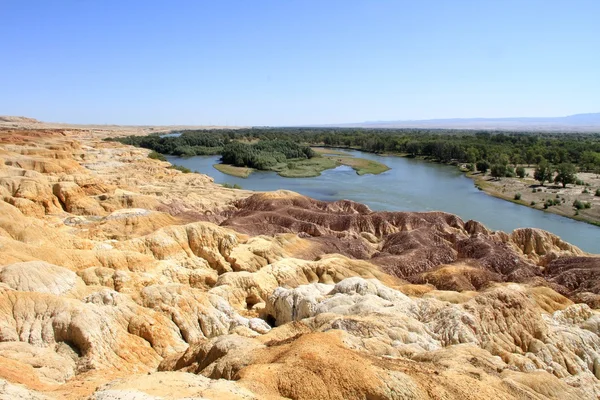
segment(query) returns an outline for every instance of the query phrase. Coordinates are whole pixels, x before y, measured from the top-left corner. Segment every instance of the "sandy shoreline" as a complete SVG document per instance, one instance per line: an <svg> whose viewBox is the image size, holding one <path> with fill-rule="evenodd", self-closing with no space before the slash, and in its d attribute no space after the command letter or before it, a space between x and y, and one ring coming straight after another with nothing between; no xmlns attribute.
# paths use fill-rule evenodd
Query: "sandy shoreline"
<svg viewBox="0 0 600 400"><path fill-rule="evenodd" d="M536 181L528 177L522 178L503 178L496 180L488 175L483 176L479 173L466 172L465 176L473 180L476 187L489 195L540 211L552 213L594 225L600 226L600 197L594 195L596 190L600 185L600 178L590 173L579 173L578 177L591 186L585 186L569 184L565 189L560 185L546 183L543 187ZM591 208L577 210L572 206L575 200L591 203ZM544 204L546 200L556 201L560 204L546 207L545 209ZM533 168L527 168L529 174L533 176Z"/></svg>

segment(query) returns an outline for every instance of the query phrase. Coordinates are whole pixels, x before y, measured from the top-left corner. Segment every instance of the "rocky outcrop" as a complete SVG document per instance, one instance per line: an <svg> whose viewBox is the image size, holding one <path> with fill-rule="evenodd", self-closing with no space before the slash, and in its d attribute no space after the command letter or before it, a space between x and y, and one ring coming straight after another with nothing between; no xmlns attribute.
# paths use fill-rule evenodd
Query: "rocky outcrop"
<svg viewBox="0 0 600 400"><path fill-rule="evenodd" d="M596 258L586 256L580 249L563 241L553 234L537 229L518 229L510 234L490 231L475 221L464 222L456 216L439 212L418 213L386 212L373 212L364 206L347 200L331 203L321 202L284 191L275 193L255 194L236 203L237 210L225 212L229 217L221 224L251 234L256 234L264 231L273 234L284 232L299 232L321 253L340 253L350 257L363 259L379 266L383 271L414 283L438 283L437 289L470 290L481 287L489 282L515 282L543 284L567 294L574 290L561 284L562 279L555 279L553 269L545 269L550 264L566 258L578 256L591 262ZM301 257L314 258L313 252L295 254Z"/></svg>
<svg viewBox="0 0 600 400"><path fill-rule="evenodd" d="M100 387L90 398L90 400L107 400L122 399L127 400L132 399L148 400L163 399L167 400L201 398L216 399L249 400L256 400L260 399L253 392L232 381L210 379L203 376L177 372L158 372L150 375L137 375L113 381Z"/></svg>
<svg viewBox="0 0 600 400"><path fill-rule="evenodd" d="M411 213L374 211L353 201L321 202L290 192L255 193L221 188L204 175L183 173L167 168L168 164L147 158L147 151L100 140L116 130L44 129L0 130L0 399L174 399L179 398L252 399L275 398L312 399L589 399L600 397L600 290L599 282L600 258L585 253L552 234L535 229L520 229L510 233L494 232L479 223L441 212Z"/></svg>
<svg viewBox="0 0 600 400"><path fill-rule="evenodd" d="M342 330L348 334L345 340L353 347L374 354L397 357L410 357L425 351L433 351L464 344L474 345L502 358L506 366L524 372L543 370L562 378L592 379L599 374L600 344L598 325L600 314L581 304L571 305L550 314L541 313L536 296L529 293L526 288L512 284L489 289L462 304L449 304L433 299L412 299L401 293L385 286L376 280L366 280L357 277L344 280L335 285L312 284L291 289L277 288L269 299L265 312L279 325L299 320L318 331ZM600 385L595 385L592 392L596 395L600 392Z"/></svg>
<svg viewBox="0 0 600 400"><path fill-rule="evenodd" d="M29 261L31 262L16 263L0 267L0 281L16 291L47 293L58 295L83 291L85 284L75 273L67 269L41 261Z"/></svg>

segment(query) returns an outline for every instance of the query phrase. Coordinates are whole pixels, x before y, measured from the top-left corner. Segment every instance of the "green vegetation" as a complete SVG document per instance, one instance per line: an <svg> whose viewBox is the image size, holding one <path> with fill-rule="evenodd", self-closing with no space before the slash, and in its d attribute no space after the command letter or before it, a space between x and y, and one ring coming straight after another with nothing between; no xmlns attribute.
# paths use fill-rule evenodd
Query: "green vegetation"
<svg viewBox="0 0 600 400"><path fill-rule="evenodd" d="M107 139L138 147L150 149L162 154L181 156L208 155L214 155L219 154L223 146L231 141L231 136L227 135L222 132L214 131L202 131L202 133L198 132L194 133L185 132L180 137L161 137L157 134L145 136L132 136L113 138Z"/></svg>
<svg viewBox="0 0 600 400"><path fill-rule="evenodd" d="M501 178L499 177L504 177L506 173L506 166L501 164L493 164L490 171L491 176L497 179Z"/></svg>
<svg viewBox="0 0 600 400"><path fill-rule="evenodd" d="M148 158L163 161L167 161L165 156L155 151L151 151L148 155Z"/></svg>
<svg viewBox="0 0 600 400"><path fill-rule="evenodd" d="M378 174L389 170L389 167L381 163L374 161L360 158L348 157L332 157L336 162L340 164L350 166L356 171L358 175L371 174Z"/></svg>
<svg viewBox="0 0 600 400"><path fill-rule="evenodd" d="M538 165L534 173L534 178L543 186L545 181L551 181L552 177L552 170L550 165L546 160L542 160Z"/></svg>
<svg viewBox="0 0 600 400"><path fill-rule="evenodd" d="M571 175L576 171L600 173L600 133L584 134L572 133L568 134L558 133L487 131L437 129L296 128L250 128L236 129L185 131L178 137L161 137L157 134L108 139L153 150L158 153L185 156L219 154L223 156L222 162L234 166L276 171L285 176L304 176L298 169L314 175L320 169L297 163L318 157L317 153L308 146L343 147L376 153L393 153L456 165L468 163L484 174L494 166L493 176L499 178L506 176L526 176L522 164L537 165L535 178L542 184L553 181L555 168L557 182L566 185L571 183ZM319 153L332 154L338 150L319 149ZM370 173L369 169L357 168L357 173ZM582 181L575 180L576 184L584 185Z"/></svg>
<svg viewBox="0 0 600 400"><path fill-rule="evenodd" d="M573 203L573 207L578 210L585 209L590 209L592 206L591 202L583 202L579 200L575 200Z"/></svg>
<svg viewBox="0 0 600 400"><path fill-rule="evenodd" d="M172 169L180 171L184 173L191 173L192 171L188 168L183 166L177 165L172 165L167 168Z"/></svg>
<svg viewBox="0 0 600 400"><path fill-rule="evenodd" d="M225 183L221 185L223 186L223 187L231 189L242 189L242 187L240 185L236 184L230 185L232 184Z"/></svg>
<svg viewBox="0 0 600 400"><path fill-rule="evenodd" d="M546 209L551 206L561 205L559 204L562 202L558 199L547 199L544 204L544 209Z"/></svg>
<svg viewBox="0 0 600 400"><path fill-rule="evenodd" d="M335 155L351 157L351 155L347 152L330 148L316 147L311 148L317 153L323 155Z"/></svg>
<svg viewBox="0 0 600 400"><path fill-rule="evenodd" d="M179 146L174 149L171 154L181 157L188 157L206 155L217 155L221 153L223 147L217 147L195 146Z"/></svg>
<svg viewBox="0 0 600 400"><path fill-rule="evenodd" d="M213 167L219 171L226 174L243 178L247 178L251 174L253 170L252 168L242 167L238 167L226 164L214 164Z"/></svg>
<svg viewBox="0 0 600 400"><path fill-rule="evenodd" d="M239 142L232 142L223 147L221 162L230 166L219 168L222 172L228 173L238 171L246 171L250 168L273 171L284 177L307 177L318 176L323 170L336 167L337 163L328 157L321 157L309 147L300 145L288 140L284 141L278 140L265 140L250 144ZM245 168L245 170L235 169L233 168Z"/></svg>
<svg viewBox="0 0 600 400"><path fill-rule="evenodd" d="M600 188L598 189L596 189L595 196L600 197Z"/></svg>
<svg viewBox="0 0 600 400"><path fill-rule="evenodd" d="M477 171L481 172L481 173L485 174L490 167L490 165L487 161L483 160L476 162L476 167Z"/></svg>
<svg viewBox="0 0 600 400"><path fill-rule="evenodd" d="M510 164L526 163L530 165L546 160L552 165L558 165L562 163L572 163L582 171L600 173L600 133L593 134L486 131L435 129L297 128L247 128L249 129L184 131L180 137L136 136L109 139L137 146L151 149L163 154L189 154L193 152L220 154L220 148L233 141L249 142L264 141L290 141L300 145L310 145L334 147L346 147L374 153L397 153L427 158L441 162L475 163L484 160L492 164Z"/></svg>
<svg viewBox="0 0 600 400"><path fill-rule="evenodd" d="M310 159L297 160L284 164L275 167L273 170L277 172L280 176L292 178L297 177L310 177L319 176L321 172L327 169L335 168L338 165L335 161L328 157L314 157Z"/></svg>
<svg viewBox="0 0 600 400"><path fill-rule="evenodd" d="M521 196L522 197L521 193L517 192L514 196L514 200L521 200Z"/></svg>
<svg viewBox="0 0 600 400"><path fill-rule="evenodd" d="M312 158L318 155L308 146L303 146L288 140L262 140L253 144L248 144L238 141L232 142L224 146L221 153L222 157L221 162L225 164L229 164L240 167L248 167L263 170L276 170L277 165L281 163L287 163L287 160L295 160Z"/></svg>
<svg viewBox="0 0 600 400"><path fill-rule="evenodd" d="M576 179L576 170L575 166L570 163L561 163L556 170L557 174L553 181L556 183L561 183L565 188L567 184L575 183Z"/></svg>

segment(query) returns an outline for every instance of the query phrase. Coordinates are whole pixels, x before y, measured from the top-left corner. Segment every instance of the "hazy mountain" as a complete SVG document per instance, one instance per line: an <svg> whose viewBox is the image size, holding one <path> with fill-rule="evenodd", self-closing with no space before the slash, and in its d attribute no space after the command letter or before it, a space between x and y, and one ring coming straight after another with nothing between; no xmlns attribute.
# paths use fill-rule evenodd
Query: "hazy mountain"
<svg viewBox="0 0 600 400"><path fill-rule="evenodd" d="M586 132L595 131L600 132L600 113L589 113L585 114L578 114L562 117L538 117L516 118L465 118L443 119L417 120L379 121L369 121L358 123L354 123L330 125L331 126L379 128L444 128L467 129L489 129L510 130L514 129L537 130L567 131L574 132L579 131Z"/></svg>

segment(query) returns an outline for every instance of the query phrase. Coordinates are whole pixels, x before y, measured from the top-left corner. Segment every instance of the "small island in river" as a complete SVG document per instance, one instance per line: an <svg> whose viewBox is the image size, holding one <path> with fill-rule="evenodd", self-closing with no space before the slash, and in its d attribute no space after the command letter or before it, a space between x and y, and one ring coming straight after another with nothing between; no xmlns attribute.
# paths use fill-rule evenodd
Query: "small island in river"
<svg viewBox="0 0 600 400"><path fill-rule="evenodd" d="M281 135L279 131L261 130L246 131L240 130L190 131L174 134L157 134L145 136L132 136L108 139L153 150L152 156L161 159L165 155L172 155L183 157L221 155L220 163L214 164L214 168L223 173L237 177L246 178L255 170L272 171L283 177L318 177L322 171L345 165L354 169L358 175L383 173L390 168L386 165L375 161L354 157L348 153L311 146L312 140L303 140L302 136ZM259 133L259 137L253 136Z"/></svg>
<svg viewBox="0 0 600 400"><path fill-rule="evenodd" d="M341 165L345 165L354 169L358 175L373 174L379 174L390 169L387 165L379 162L356 157L342 151L325 148L313 147L314 154L309 158L305 158L289 159L284 162L277 163L270 166L266 169L272 171L283 177L295 178L300 177L312 177L319 176L322 171L335 168ZM242 178L246 178L256 169L243 166L237 166L229 164L219 163L212 166L222 173Z"/></svg>

